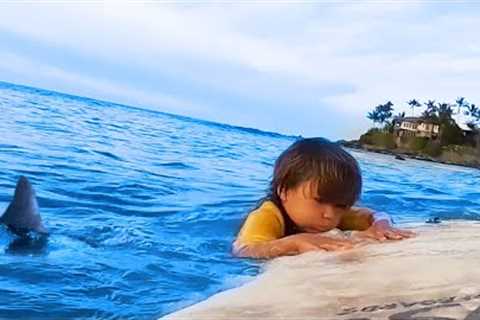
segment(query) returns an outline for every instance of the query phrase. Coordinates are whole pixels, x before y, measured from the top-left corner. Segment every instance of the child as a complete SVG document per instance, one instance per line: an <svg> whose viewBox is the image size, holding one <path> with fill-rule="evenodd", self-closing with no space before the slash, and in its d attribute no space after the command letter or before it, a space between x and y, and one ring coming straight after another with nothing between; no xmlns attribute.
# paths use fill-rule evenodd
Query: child
<svg viewBox="0 0 480 320"><path fill-rule="evenodd" d="M239 257L268 258L286 255L293 255L316 250L339 250L352 248L355 243L351 240L335 239L321 234L335 228L343 230L358 230L358 236L379 240L408 238L414 235L412 232L393 228L386 214L376 214L368 209L352 207L360 196L362 185L361 171L355 159L338 145L322 138L299 139L282 153L275 163L274 171L268 195L257 209L250 213L243 225L233 246L233 253Z"/></svg>

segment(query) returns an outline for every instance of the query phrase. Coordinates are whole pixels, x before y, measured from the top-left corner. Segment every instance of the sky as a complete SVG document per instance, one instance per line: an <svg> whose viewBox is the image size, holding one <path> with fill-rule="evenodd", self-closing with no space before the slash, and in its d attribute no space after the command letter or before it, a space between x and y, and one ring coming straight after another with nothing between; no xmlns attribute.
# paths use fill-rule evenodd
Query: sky
<svg viewBox="0 0 480 320"><path fill-rule="evenodd" d="M0 80L229 124L288 134L308 136L322 136L332 139L354 139L373 125L365 115L377 105L392 100L396 112L405 111L412 114L406 102L413 98L422 101L429 99L453 102L461 96L480 106L480 38L476 35L480 27L480 1L349 0L319 1L246 0L242 1L140 1L104 0L46 1L0 0Z"/></svg>

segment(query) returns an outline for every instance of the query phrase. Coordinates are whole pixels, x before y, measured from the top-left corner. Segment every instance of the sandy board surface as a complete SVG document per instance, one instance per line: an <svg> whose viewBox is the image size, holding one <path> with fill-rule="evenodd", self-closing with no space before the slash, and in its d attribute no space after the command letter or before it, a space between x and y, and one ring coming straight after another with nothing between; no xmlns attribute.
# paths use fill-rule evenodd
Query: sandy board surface
<svg viewBox="0 0 480 320"><path fill-rule="evenodd" d="M383 244L372 244L346 252L338 253L310 253L299 256L278 258L266 264L264 272L251 282L241 287L218 294L203 302L169 315L164 319L290 319L341 319L442 320L453 319L480 320L480 222L456 222L437 225L426 225L410 228L418 232L417 238Z"/></svg>

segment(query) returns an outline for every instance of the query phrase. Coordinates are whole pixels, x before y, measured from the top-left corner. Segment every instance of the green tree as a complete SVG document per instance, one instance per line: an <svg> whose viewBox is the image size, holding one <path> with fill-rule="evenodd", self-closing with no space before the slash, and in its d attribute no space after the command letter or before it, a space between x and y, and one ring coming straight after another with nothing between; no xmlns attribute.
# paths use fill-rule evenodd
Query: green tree
<svg viewBox="0 0 480 320"><path fill-rule="evenodd" d="M387 103L376 106L375 109L367 114L367 118L371 120L375 123L384 124L384 123L388 123L391 118L393 114L393 103L389 100Z"/></svg>
<svg viewBox="0 0 480 320"><path fill-rule="evenodd" d="M412 116L414 116L414 110L416 107L420 107L422 105L415 99L413 99L407 102L410 106L412 110Z"/></svg>
<svg viewBox="0 0 480 320"><path fill-rule="evenodd" d="M393 117L393 121L395 122L397 121L401 121L404 117L405 119L405 114L406 116L405 112L401 112L399 113L395 116Z"/></svg>
<svg viewBox="0 0 480 320"><path fill-rule="evenodd" d="M374 123L374 124L379 122L379 113L377 109L379 107L376 107L373 111L369 112L368 111L367 118L373 121Z"/></svg>
<svg viewBox="0 0 480 320"><path fill-rule="evenodd" d="M467 124L470 129L474 132L474 136L473 140L475 145L476 145L478 151L480 152L480 130L479 126L480 120L480 109L476 107L476 105L472 103L468 106L466 112L465 110L465 115L470 116L471 118L469 122Z"/></svg>
<svg viewBox="0 0 480 320"><path fill-rule="evenodd" d="M441 144L445 146L455 144L459 145L463 143L463 135L462 131L458 126L457 124L453 122L454 123L446 123L442 125L441 133L440 138Z"/></svg>
<svg viewBox="0 0 480 320"><path fill-rule="evenodd" d="M456 104L458 109L456 114L460 114L462 108L468 108L469 104L468 103L465 99L464 97L460 97L456 99Z"/></svg>
<svg viewBox="0 0 480 320"><path fill-rule="evenodd" d="M434 120L438 120L438 116L437 115L438 109L436 105L435 100L428 100L428 102L424 104L426 107L425 111L422 113L422 117L426 119Z"/></svg>
<svg viewBox="0 0 480 320"><path fill-rule="evenodd" d="M438 103L437 105L437 109L438 119L441 124L449 124L453 122L452 114L453 116L453 110L451 105L447 103Z"/></svg>
<svg viewBox="0 0 480 320"><path fill-rule="evenodd" d="M441 128L440 139L442 145L444 146L452 144L461 144L463 136L461 130L455 122L452 117L453 113L452 105L448 103L442 102L444 103L438 103L437 106L438 119L440 123Z"/></svg>
<svg viewBox="0 0 480 320"><path fill-rule="evenodd" d="M390 101L389 101L383 105L380 113L382 121L383 120L382 124L383 122L387 122L392 118L393 112L393 108L394 104Z"/></svg>
<svg viewBox="0 0 480 320"><path fill-rule="evenodd" d="M480 122L480 109L475 106L477 105L473 104L471 104L467 106L467 109L464 114L471 117L472 118L470 122L475 123L476 123Z"/></svg>
<svg viewBox="0 0 480 320"><path fill-rule="evenodd" d="M393 117L392 124L391 122L392 130L393 130L394 125L397 123L401 123L402 119L405 118L405 112L400 112L402 113L399 113Z"/></svg>

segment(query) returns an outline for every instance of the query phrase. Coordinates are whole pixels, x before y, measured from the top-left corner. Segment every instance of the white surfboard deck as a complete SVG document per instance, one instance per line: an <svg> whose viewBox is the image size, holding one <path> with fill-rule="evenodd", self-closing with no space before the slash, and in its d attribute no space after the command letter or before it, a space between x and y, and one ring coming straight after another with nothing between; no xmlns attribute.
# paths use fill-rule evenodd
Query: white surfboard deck
<svg viewBox="0 0 480 320"><path fill-rule="evenodd" d="M202 302L164 317L166 319L229 319L289 319L381 319L402 320L413 319L432 320L451 319L480 320L480 222L462 221L412 227L418 234L416 238L385 243L373 244L347 251L334 253L320 252L307 253L299 256L277 258L266 264L262 273L252 281L240 287L217 294Z"/></svg>

